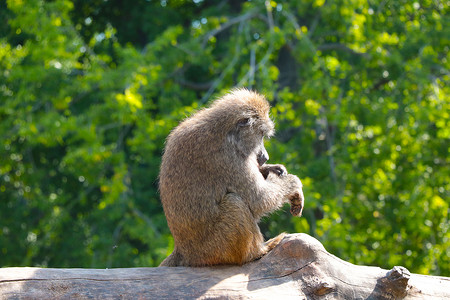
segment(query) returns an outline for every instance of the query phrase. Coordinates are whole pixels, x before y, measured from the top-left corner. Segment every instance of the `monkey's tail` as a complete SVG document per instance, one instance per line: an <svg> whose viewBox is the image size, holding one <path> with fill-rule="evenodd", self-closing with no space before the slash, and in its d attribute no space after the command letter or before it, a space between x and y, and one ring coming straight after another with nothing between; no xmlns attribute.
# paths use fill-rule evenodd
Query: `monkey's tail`
<svg viewBox="0 0 450 300"><path fill-rule="evenodd" d="M284 232L273 238L265 242L265 246L267 246L268 250L269 251L276 247L286 235L286 233Z"/></svg>
<svg viewBox="0 0 450 300"><path fill-rule="evenodd" d="M182 256L175 248L174 251L167 257L163 260L159 266L160 267L164 267L162 266L169 267L173 267L182 266L183 257Z"/></svg>

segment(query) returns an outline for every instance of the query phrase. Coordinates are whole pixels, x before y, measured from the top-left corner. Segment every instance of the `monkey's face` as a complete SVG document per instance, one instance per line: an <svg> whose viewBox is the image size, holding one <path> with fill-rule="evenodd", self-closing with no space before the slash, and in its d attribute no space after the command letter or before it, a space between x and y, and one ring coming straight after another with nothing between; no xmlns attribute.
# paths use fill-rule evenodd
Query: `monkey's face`
<svg viewBox="0 0 450 300"><path fill-rule="evenodd" d="M254 113L248 112L242 114L235 124L235 127L228 133L228 142L230 142L238 155L245 159L251 156L255 158L259 166L261 166L270 158L264 146L264 138L273 136L274 130L274 124L267 114L261 115Z"/></svg>

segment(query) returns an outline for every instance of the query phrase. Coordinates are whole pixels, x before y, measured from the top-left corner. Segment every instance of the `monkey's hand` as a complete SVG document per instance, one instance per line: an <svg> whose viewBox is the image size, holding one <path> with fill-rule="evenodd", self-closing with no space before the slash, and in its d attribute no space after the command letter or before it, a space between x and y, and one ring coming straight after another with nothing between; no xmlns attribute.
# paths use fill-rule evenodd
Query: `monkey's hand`
<svg viewBox="0 0 450 300"><path fill-rule="evenodd" d="M293 216L301 216L304 204L304 198L302 190L300 189L301 190L294 192L295 193L288 197L291 205L290 211Z"/></svg>
<svg viewBox="0 0 450 300"><path fill-rule="evenodd" d="M292 174L287 174L279 175L270 168L270 172L269 170L266 180L267 181L281 189L281 194L283 198L283 202L289 201L291 207L290 211L293 216L301 216L304 204L304 198L302 188L302 184L299 178ZM284 171L286 169L282 166ZM273 165L276 166L281 166L279 165Z"/></svg>
<svg viewBox="0 0 450 300"><path fill-rule="evenodd" d="M284 166L280 164L264 164L263 166L259 167L259 169L264 178L267 179L268 176L271 172L279 176L285 176L288 174L286 169L285 166Z"/></svg>

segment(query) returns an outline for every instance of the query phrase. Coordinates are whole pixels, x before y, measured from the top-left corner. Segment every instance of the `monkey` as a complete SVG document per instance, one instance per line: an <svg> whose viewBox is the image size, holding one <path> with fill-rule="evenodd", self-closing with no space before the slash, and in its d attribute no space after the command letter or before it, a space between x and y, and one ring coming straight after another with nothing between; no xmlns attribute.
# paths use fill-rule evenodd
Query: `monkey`
<svg viewBox="0 0 450 300"><path fill-rule="evenodd" d="M286 202L291 201L291 214L300 216L304 200L301 180L296 176L288 173L282 164L265 164L269 157L264 145L264 139L272 137L274 133L274 124L269 115L270 105L263 95L246 89L233 89L227 94L216 100L208 107L198 111L183 121L168 135L162 157L159 178L159 192L166 219L174 240L174 250L159 266L184 266L241 265L260 258L277 245L284 238L285 232L265 242L258 225L261 217L279 208Z"/></svg>

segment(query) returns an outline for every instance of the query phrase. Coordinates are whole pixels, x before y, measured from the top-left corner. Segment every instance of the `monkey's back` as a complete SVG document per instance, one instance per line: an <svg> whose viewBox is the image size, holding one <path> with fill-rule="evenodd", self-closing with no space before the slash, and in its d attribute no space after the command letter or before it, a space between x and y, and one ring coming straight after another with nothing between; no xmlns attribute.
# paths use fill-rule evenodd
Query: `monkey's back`
<svg viewBox="0 0 450 300"><path fill-rule="evenodd" d="M218 207L221 195L225 195L227 183L226 169L227 167L221 159L222 143L223 137L218 136L216 131L211 126L207 110L202 110L192 117L187 119L172 131L167 140L165 149L162 159L159 184L161 199L169 227L176 241L183 241L189 237L189 240L201 239L210 234L212 229L210 225L220 213ZM218 178L216 174L221 174L222 178Z"/></svg>

